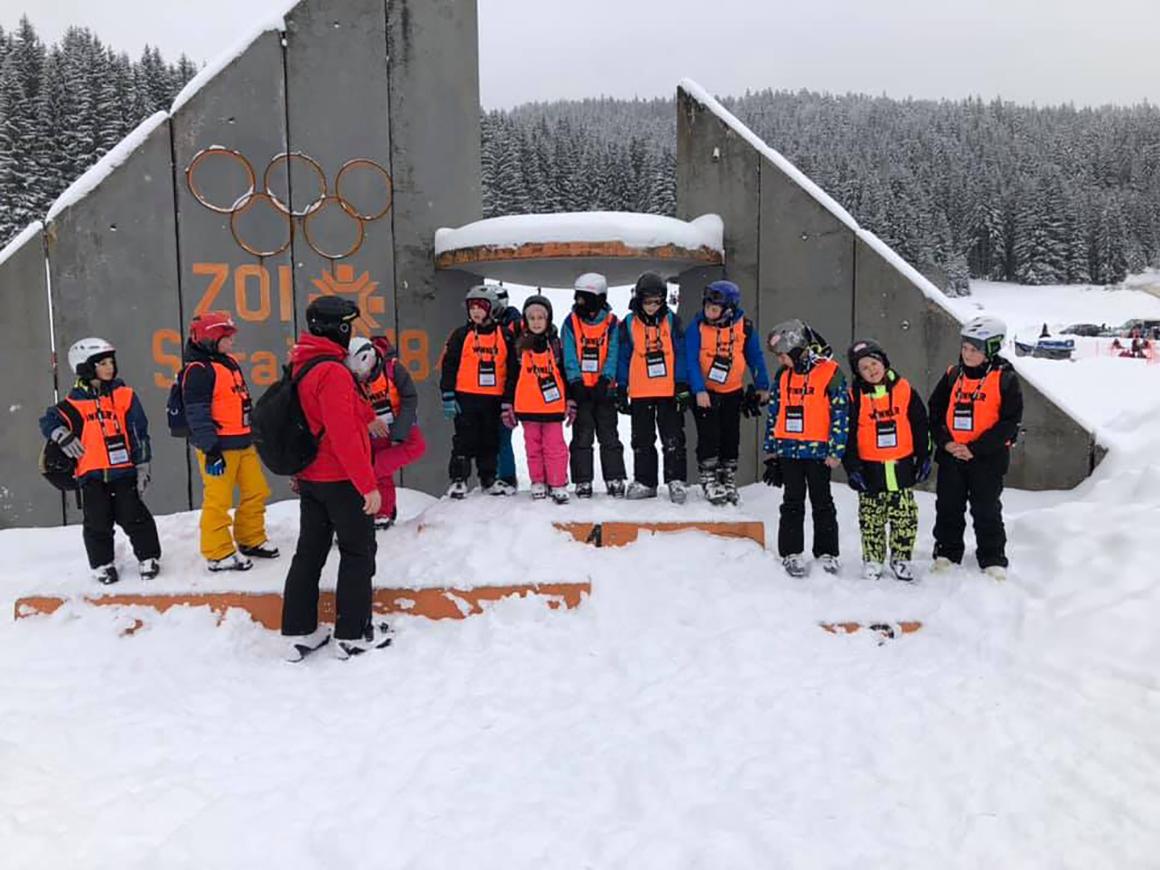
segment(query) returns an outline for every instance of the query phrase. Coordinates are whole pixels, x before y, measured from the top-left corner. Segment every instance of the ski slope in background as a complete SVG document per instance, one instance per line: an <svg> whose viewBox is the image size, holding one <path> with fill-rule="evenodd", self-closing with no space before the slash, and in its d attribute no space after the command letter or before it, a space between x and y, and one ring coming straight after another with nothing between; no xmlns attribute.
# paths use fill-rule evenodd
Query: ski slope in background
<svg viewBox="0 0 1160 870"><path fill-rule="evenodd" d="M281 664L279 638L240 617L216 627L209 613L171 611L131 637L118 636L135 614L65 607L52 617L0 623L0 835L6 868L329 868L351 865L406 868L1151 867L1160 846L1160 646L1155 534L1160 525L1160 369L1131 359L1058 363L1058 388L1090 411L1114 447L1093 478L1072 492L1006 493L1012 579L998 586L969 567L913 585L859 580L854 494L837 488L844 575L789 581L771 549L689 533L641 540L630 548L593 550L549 529L552 518L633 514L640 506L594 502L561 510L520 497L500 504L479 495L457 505L404 493L404 523L380 536L379 581L592 579L593 595L575 612L553 612L534 602L505 602L459 624L398 617L396 647L344 664L319 655L298 666ZM79 528L0 531L0 554L7 565L0 614L31 588L86 588ZM158 584L205 583L196 554L196 513L161 520L166 557ZM831 636L816 627L820 619L923 619L922 631L885 642L875 635ZM757 485L728 516L763 518L774 541L780 493ZM1043 293L1029 322L1075 319L1114 320L1098 295L1085 317L1072 316L1071 302ZM1019 324L1023 288L1006 287L966 299ZM284 552L293 548L294 506L276 505L271 526ZM239 587L277 588L286 558L237 579ZM933 498L920 493L920 554L929 554ZM705 516L711 509L695 496L683 512L658 502L655 518ZM119 591L142 588L130 567Z"/></svg>

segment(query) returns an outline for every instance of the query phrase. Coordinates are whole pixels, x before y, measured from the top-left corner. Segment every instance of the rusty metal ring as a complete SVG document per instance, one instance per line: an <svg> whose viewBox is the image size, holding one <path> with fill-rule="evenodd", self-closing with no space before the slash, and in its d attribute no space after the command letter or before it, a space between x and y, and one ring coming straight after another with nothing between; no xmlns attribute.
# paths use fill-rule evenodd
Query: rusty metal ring
<svg viewBox="0 0 1160 870"><path fill-rule="evenodd" d="M377 220L385 215L393 205L393 181L388 171L375 161L365 158L357 158L348 161L341 166L336 177L335 188L335 194L341 207L350 215L362 221L369 222ZM341 182L345 173L350 169L360 165L369 166L381 174L384 180L387 194L386 205L378 212L371 214L363 214L357 211L354 207L341 193Z"/></svg>
<svg viewBox="0 0 1160 870"><path fill-rule="evenodd" d="M269 196L275 207L292 218L304 218L322 206L329 192L327 177L320 164L304 152L281 153L272 158L264 171L262 183L265 194ZM270 175L277 165L283 162L287 163L287 171L289 179L289 161L296 158L303 161L311 167L317 176L320 184L320 194L316 199L303 209L299 211L294 210L291 206L282 202L271 189L270 182Z"/></svg>
<svg viewBox="0 0 1160 870"><path fill-rule="evenodd" d="M208 209L216 213L233 215L237 210L241 202L254 194L256 185L256 177L252 166L244 155L237 151L223 146L214 145L197 152L191 160L185 171L187 185L191 193L198 202ZM239 197L234 200L230 206L224 207L213 204L202 193L194 181L194 173L199 164L210 156L226 156L241 163L248 179L248 190Z"/></svg>
<svg viewBox="0 0 1160 870"><path fill-rule="evenodd" d="M290 246L293 236L293 222L290 216L276 205L273 197L263 192L251 191L236 202L234 208L229 212L230 216L229 224L231 233L235 241L244 251L260 258L274 257L283 252ZM236 222L239 216L243 215L251 209L255 202L261 200L268 201L275 213L285 218L288 230L286 241L278 248L271 250L261 250L248 245L241 237L236 226Z"/></svg>
<svg viewBox="0 0 1160 870"><path fill-rule="evenodd" d="M350 256L360 249L365 237L365 221L349 211L341 198L336 194L332 194L325 197L322 204L312 212L302 219L302 230L307 243L318 255L331 260L339 260ZM314 242L310 230L310 221L324 210L329 202L335 202L345 214L353 220L358 230L357 238L352 246L343 253L330 253L323 250Z"/></svg>

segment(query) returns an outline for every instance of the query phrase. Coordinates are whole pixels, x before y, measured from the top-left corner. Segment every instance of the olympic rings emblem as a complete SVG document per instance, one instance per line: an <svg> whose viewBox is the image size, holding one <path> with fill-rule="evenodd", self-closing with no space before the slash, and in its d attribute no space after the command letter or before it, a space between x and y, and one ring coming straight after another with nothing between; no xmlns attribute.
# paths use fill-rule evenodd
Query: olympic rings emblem
<svg viewBox="0 0 1160 870"><path fill-rule="evenodd" d="M244 251L260 258L278 256L290 246L297 225L308 246L319 255L332 261L346 258L357 252L363 244L366 225L385 216L393 205L393 181L388 171L375 161L365 158L348 159L338 170L332 192L325 172L317 161L302 152L281 153L271 159L262 174L260 188L255 170L246 157L235 149L214 145L197 152L185 170L187 187L198 203L213 212L229 216L230 231L235 241ZM208 160L224 160L240 166L246 181L246 190L228 206L213 202L203 193L196 180L195 173ZM271 187L272 174L284 163L288 173L292 161L299 161L317 180L318 195L302 209L293 209L291 204L283 202ZM285 240L273 249L262 249L248 243L239 232L238 219L260 205L271 210L286 222ZM334 252L325 250L318 245L311 230L311 222L331 206L337 206L355 225L355 240L347 250ZM385 197L383 206L376 210L360 211L342 193L343 182L353 170L368 169L381 176Z"/></svg>

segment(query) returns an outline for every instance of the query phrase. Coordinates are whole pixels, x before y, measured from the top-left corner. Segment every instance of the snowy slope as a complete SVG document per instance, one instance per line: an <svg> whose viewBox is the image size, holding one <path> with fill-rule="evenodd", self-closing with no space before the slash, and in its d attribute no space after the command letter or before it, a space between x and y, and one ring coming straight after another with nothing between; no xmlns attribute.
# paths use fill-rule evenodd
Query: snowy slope
<svg viewBox="0 0 1160 870"><path fill-rule="evenodd" d="M240 618L215 629L208 613L173 611L131 637L117 636L132 614L67 607L52 617L0 623L0 831L5 867L227 868L444 867L549 868L1152 867L1160 844L1160 634L1160 590L1149 533L1160 527L1160 389L1100 418L1117 448L1077 491L1006 494L1012 578L997 586L969 567L910 586L859 581L854 494L836 489L846 566L842 577L789 581L772 552L780 493L757 485L731 515L765 519L771 549L689 533L645 539L626 549L594 550L548 528L560 516L632 514L640 505L554 506L476 496L459 505L439 503L379 537L382 582L450 574L474 580L591 578L593 593L576 612L553 612L534 602L506 602L461 623L398 618L396 647L347 664L319 656L298 667L280 664L278 637ZM0 609L28 590L81 583L80 531L73 529L0 531L0 552L9 564ZM194 517L165 519L166 584L192 580ZM923 630L882 644L876 635L831 636L816 627L820 619L917 619ZM1072 372L1069 397L1090 390L1097 379L1090 361L1054 364ZM239 586L275 587L286 560L240 578ZM933 499L920 493L920 554L929 554ZM292 547L293 515L274 508L277 543ZM659 504L653 518L706 515L699 500L684 512ZM424 509L423 496L406 494L404 514Z"/></svg>

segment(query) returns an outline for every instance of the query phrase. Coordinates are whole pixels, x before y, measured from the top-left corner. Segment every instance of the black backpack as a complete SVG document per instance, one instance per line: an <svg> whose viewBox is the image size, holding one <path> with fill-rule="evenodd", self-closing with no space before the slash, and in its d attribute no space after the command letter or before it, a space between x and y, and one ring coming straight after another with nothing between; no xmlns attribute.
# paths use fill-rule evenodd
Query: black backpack
<svg viewBox="0 0 1160 870"><path fill-rule="evenodd" d="M190 432L185 411L183 392L183 381L188 366L183 366L176 375L174 383L171 385L167 401L167 421L171 436L179 438L189 438Z"/></svg>
<svg viewBox="0 0 1160 870"><path fill-rule="evenodd" d="M55 488L64 492L79 491L79 484L76 477L76 460L66 455L55 441L48 439L45 444L39 458L39 469L42 476ZM67 401L62 401L55 406L60 413L68 419L70 431L79 439L82 434L84 421L73 405Z"/></svg>
<svg viewBox="0 0 1160 870"><path fill-rule="evenodd" d="M252 417L252 435L258 453L263 463L272 473L283 476L295 475L307 467L316 457L323 430L316 436L312 433L301 406L297 389L299 383L316 365L327 362L336 363L349 372L342 362L334 358L324 357L311 360L303 365L297 375L293 375L291 365L284 365L281 379L270 386L254 405Z"/></svg>

